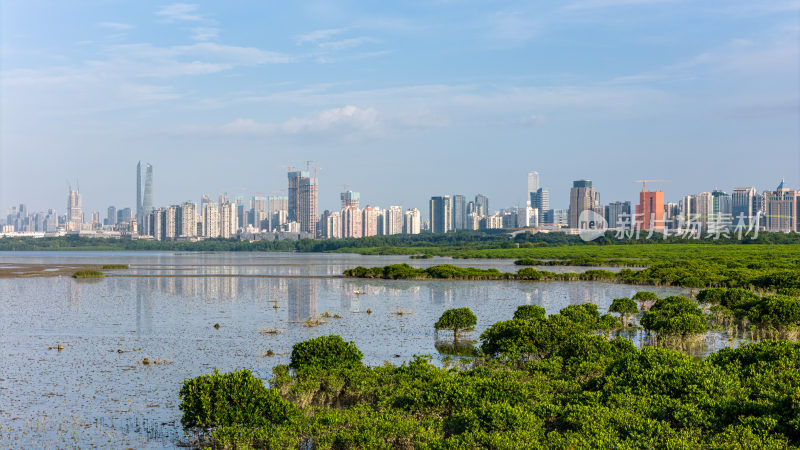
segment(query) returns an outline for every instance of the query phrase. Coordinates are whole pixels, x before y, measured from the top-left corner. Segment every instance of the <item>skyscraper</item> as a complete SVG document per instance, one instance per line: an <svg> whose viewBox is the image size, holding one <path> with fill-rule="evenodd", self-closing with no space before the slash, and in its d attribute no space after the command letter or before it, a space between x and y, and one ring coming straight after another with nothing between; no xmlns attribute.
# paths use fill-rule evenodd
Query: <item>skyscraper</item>
<svg viewBox="0 0 800 450"><path fill-rule="evenodd" d="M475 207L475 213L481 216L485 216L489 215L489 200L487 196L481 194L477 194L474 201Z"/></svg>
<svg viewBox="0 0 800 450"><path fill-rule="evenodd" d="M605 217L608 224L608 228L615 228L623 226L623 220L627 215L627 224L624 225L630 228L633 226L632 222L633 218L631 216L631 205L630 201L621 202L620 200L609 204L605 208Z"/></svg>
<svg viewBox="0 0 800 450"><path fill-rule="evenodd" d="M300 177L299 183L298 210L297 220L299 223L300 231L310 233L312 237L316 237L316 228L318 220L317 216L318 190L317 180L311 176Z"/></svg>
<svg viewBox="0 0 800 450"><path fill-rule="evenodd" d="M531 208L538 210L539 217L543 217L545 212L550 209L549 198L549 190L545 188L540 187L535 191L530 193L529 197L529 201Z"/></svg>
<svg viewBox="0 0 800 450"><path fill-rule="evenodd" d="M640 196L639 203L636 207L636 220L639 224L639 228L643 230L652 230L663 231L665 226L664 215L664 195L663 191L657 191L651 192L641 191Z"/></svg>
<svg viewBox="0 0 800 450"><path fill-rule="evenodd" d="M758 210L754 208L755 199L757 195L757 190L753 187L738 187L733 190L732 197L732 205L731 205L734 224L738 222L740 216L742 216L744 221L744 226L749 226L753 221Z"/></svg>
<svg viewBox="0 0 800 450"><path fill-rule="evenodd" d="M434 233L445 233L453 229L452 226L452 201L449 195L443 196L435 196L430 199L430 221L431 231Z"/></svg>
<svg viewBox="0 0 800 450"><path fill-rule="evenodd" d="M152 211L153 195L153 175L152 166L147 162L144 175L142 172L142 163L140 160L137 165L137 191L136 216L136 220L140 228L144 229L143 224L144 219ZM144 187L141 185L144 181Z"/></svg>
<svg viewBox="0 0 800 450"><path fill-rule="evenodd" d="M765 196L766 204L766 227L767 231L776 232L787 232L800 231L798 227L798 214L797 210L800 205L800 191L796 190L792 190L785 186L783 179L775 191L768 191Z"/></svg>
<svg viewBox="0 0 800 450"><path fill-rule="evenodd" d="M67 231L80 231L83 221L82 204L81 197L78 190L73 190L70 188L67 207L66 228Z"/></svg>
<svg viewBox="0 0 800 450"><path fill-rule="evenodd" d="M342 192L340 196L341 200L341 208L344 209L351 207L359 208L359 204L360 196L359 192L356 192L349 190L348 191Z"/></svg>
<svg viewBox="0 0 800 450"><path fill-rule="evenodd" d="M537 171L527 173L527 190L526 201L530 201L533 193L537 192L540 187L539 180L539 175ZM528 205L533 207L533 204Z"/></svg>
<svg viewBox="0 0 800 450"><path fill-rule="evenodd" d="M386 235L392 235L399 234L403 233L403 212L401 206L390 206L386 211Z"/></svg>
<svg viewBox="0 0 800 450"><path fill-rule="evenodd" d="M409 208L404 214L404 218L403 229L405 234L419 234L421 229L421 215L419 210L415 208Z"/></svg>
<svg viewBox="0 0 800 450"><path fill-rule="evenodd" d="M107 215L106 224L110 226L116 225L117 221L117 212L116 207L112 206L109 206L107 210Z"/></svg>
<svg viewBox="0 0 800 450"><path fill-rule="evenodd" d="M287 191L288 203L287 208L288 216L287 221L299 221L298 215L300 200L300 180L304 177L309 177L309 173L305 171L289 171L287 175L288 177L288 186Z"/></svg>
<svg viewBox="0 0 800 450"><path fill-rule="evenodd" d="M570 200L568 216L568 226L571 228L579 228L579 219L582 212L589 210L594 210L600 206L599 201L599 195L592 186L592 180L582 179L573 182L573 186L570 191Z"/></svg>
<svg viewBox="0 0 800 450"><path fill-rule="evenodd" d="M203 227L203 237L208 238L215 238L219 237L220 231L220 220L218 207L216 203L208 202L203 202L202 205Z"/></svg>
<svg viewBox="0 0 800 450"><path fill-rule="evenodd" d="M456 230L461 230L466 229L466 219L467 215L466 208L466 198L462 195L454 195L452 198L452 219L453 221L452 228Z"/></svg>

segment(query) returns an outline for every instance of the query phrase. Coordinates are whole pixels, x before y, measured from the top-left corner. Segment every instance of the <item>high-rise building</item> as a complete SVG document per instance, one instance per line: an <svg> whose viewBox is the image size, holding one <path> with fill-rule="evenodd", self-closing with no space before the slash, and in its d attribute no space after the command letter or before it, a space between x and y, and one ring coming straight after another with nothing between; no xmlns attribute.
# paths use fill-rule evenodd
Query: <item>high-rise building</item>
<svg viewBox="0 0 800 450"><path fill-rule="evenodd" d="M220 234L220 219L218 206L216 203L204 202L202 205L202 219L203 226L202 235L206 238L217 238Z"/></svg>
<svg viewBox="0 0 800 450"><path fill-rule="evenodd" d="M195 203L191 202L186 202L176 207L176 236L184 238L191 238L196 236L197 232L197 216Z"/></svg>
<svg viewBox="0 0 800 450"><path fill-rule="evenodd" d="M421 215L419 210L415 208L409 208L404 214L404 220L403 229L405 234L419 234L421 230Z"/></svg>
<svg viewBox="0 0 800 450"><path fill-rule="evenodd" d="M340 196L341 200L341 209L345 209L351 207L359 208L360 193L349 190L348 191L342 192Z"/></svg>
<svg viewBox="0 0 800 450"><path fill-rule="evenodd" d="M229 201L224 201L220 204L219 213L219 237L226 239L228 239L235 234L238 227L236 211L235 205Z"/></svg>
<svg viewBox="0 0 800 450"><path fill-rule="evenodd" d="M466 219L467 215L466 208L466 200L465 196L457 194L452 196L452 229L457 230L461 230L466 229Z"/></svg>
<svg viewBox="0 0 800 450"><path fill-rule="evenodd" d="M401 206L390 206L386 211L386 234L390 235L403 234L403 211Z"/></svg>
<svg viewBox="0 0 800 450"><path fill-rule="evenodd" d="M452 224L452 210L451 199L449 195L442 196L435 196L430 199L430 217L431 231L434 233L445 233L453 229Z"/></svg>
<svg viewBox="0 0 800 450"><path fill-rule="evenodd" d="M792 190L785 186L783 179L775 191L767 191L765 197L766 215L766 230L772 232L787 232L800 231L798 224L798 207L800 207L800 191L796 190Z"/></svg>
<svg viewBox="0 0 800 450"><path fill-rule="evenodd" d="M712 194L709 192L702 192L694 196L693 195L694 211L694 220L699 226L701 230L707 230L709 222L715 221L714 212L714 203Z"/></svg>
<svg viewBox="0 0 800 450"><path fill-rule="evenodd" d="M162 222L162 235L164 240L175 240L177 236L178 232L177 225L178 207L174 205L164 208L164 216Z"/></svg>
<svg viewBox="0 0 800 450"><path fill-rule="evenodd" d="M278 229L286 223L288 222L288 198L282 191L272 192L272 194L269 198L269 212L268 212L270 223L268 228L271 230Z"/></svg>
<svg viewBox="0 0 800 450"><path fill-rule="evenodd" d="M117 221L117 212L116 207L112 206L109 206L107 210L107 214L106 225L112 226L116 225Z"/></svg>
<svg viewBox="0 0 800 450"><path fill-rule="evenodd" d="M379 223L378 219L381 214L380 208L375 208L368 205L362 210L362 237L374 236L379 235Z"/></svg>
<svg viewBox="0 0 800 450"><path fill-rule="evenodd" d="M341 214L342 226L342 236L346 238L358 238L362 237L362 213L360 209L356 207L349 207L342 210Z"/></svg>
<svg viewBox="0 0 800 450"><path fill-rule="evenodd" d="M609 228L618 228L624 226L632 228L633 217L631 217L631 201L622 202L618 201L609 204L605 208L605 217ZM627 219L627 223L623 222Z"/></svg>
<svg viewBox="0 0 800 450"><path fill-rule="evenodd" d="M248 214L248 223L259 230L266 228L268 226L267 222L267 198L260 194L250 197L250 210Z"/></svg>
<svg viewBox="0 0 800 450"><path fill-rule="evenodd" d="M530 202L533 194L537 192L540 187L539 180L539 173L535 171L527 173L527 184L526 201ZM534 207L532 203L528 206Z"/></svg>
<svg viewBox="0 0 800 450"><path fill-rule="evenodd" d="M476 194L474 202L475 206L475 210L474 212L480 216L485 216L489 215L489 200L487 196L480 194Z"/></svg>
<svg viewBox="0 0 800 450"><path fill-rule="evenodd" d="M327 239L340 238L342 237L342 218L340 212L332 212L328 210L325 210L322 215L320 221L320 236Z"/></svg>
<svg viewBox="0 0 800 450"><path fill-rule="evenodd" d="M74 190L70 189L68 196L66 224L66 229L68 232L73 231L80 231L82 226L83 218L81 195L80 195L78 190Z"/></svg>
<svg viewBox="0 0 800 450"><path fill-rule="evenodd" d="M759 210L755 208L756 198L758 195L755 187L738 187L733 190L731 198L731 206L733 219L735 224L737 223L740 217L742 217L743 225L750 227Z"/></svg>
<svg viewBox="0 0 800 450"><path fill-rule="evenodd" d="M573 186L570 191L569 215L568 224L569 228L580 228L579 220L582 212L589 210L595 210L600 204L599 193L595 192L591 180L581 179L573 182Z"/></svg>
<svg viewBox="0 0 800 450"><path fill-rule="evenodd" d="M536 191L530 193L529 200L531 208L537 209L540 217L543 215L544 211L550 209L549 194L549 189L539 187Z"/></svg>
<svg viewBox="0 0 800 450"><path fill-rule="evenodd" d="M154 239L159 241L164 239L164 234L165 228L163 223L166 215L165 209L154 209L147 217L148 224L147 225L148 235L153 236Z"/></svg>
<svg viewBox="0 0 800 450"><path fill-rule="evenodd" d="M137 195L136 214L135 219L143 230L143 228L145 218L152 211L153 195L153 174L152 165L147 163L145 167L145 173L142 173L142 163L140 160L137 165Z"/></svg>
<svg viewBox="0 0 800 450"><path fill-rule="evenodd" d="M636 207L636 215L635 219L638 224L638 228L644 230L650 230L661 231L665 228L664 211L664 195L663 191L652 191L654 192L641 191L639 197L639 203Z"/></svg>
<svg viewBox="0 0 800 450"><path fill-rule="evenodd" d="M298 215L297 220L299 223L301 233L302 232L310 233L312 237L316 237L316 227L318 220L317 214L318 194L318 190L317 179L309 176L299 178Z"/></svg>
<svg viewBox="0 0 800 450"><path fill-rule="evenodd" d="M732 215L732 197L723 191L717 189L717 190L712 191L713 207L713 214L715 218L724 217L728 217Z"/></svg>

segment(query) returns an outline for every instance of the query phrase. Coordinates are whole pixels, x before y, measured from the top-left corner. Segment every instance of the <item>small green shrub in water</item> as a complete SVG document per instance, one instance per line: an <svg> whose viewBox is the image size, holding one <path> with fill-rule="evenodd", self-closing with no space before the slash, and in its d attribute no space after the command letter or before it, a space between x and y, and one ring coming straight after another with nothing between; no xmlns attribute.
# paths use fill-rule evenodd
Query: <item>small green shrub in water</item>
<svg viewBox="0 0 800 450"><path fill-rule="evenodd" d="M216 371L212 374L185 380L179 394L182 401L180 407L182 412L181 423L185 429L199 428L205 430L227 426L260 427L283 424L299 413L296 406L283 400L276 389L267 389L261 380L257 378L248 370L244 370L221 374Z"/></svg>
<svg viewBox="0 0 800 450"><path fill-rule="evenodd" d="M535 305L520 305L517 309L514 314L514 319L520 319L527 320L540 319L540 320L545 318L546 313L545 309L539 306Z"/></svg>
<svg viewBox="0 0 800 450"><path fill-rule="evenodd" d="M454 333L454 339L458 337L459 332L469 331L473 330L477 322L477 318L473 312L467 307L446 310L434 325L435 330L452 330Z"/></svg>
<svg viewBox="0 0 800 450"><path fill-rule="evenodd" d="M78 270L72 274L72 278L78 279L89 278L101 278L105 275L102 272L94 270Z"/></svg>
<svg viewBox="0 0 800 450"><path fill-rule="evenodd" d="M298 371L303 371L316 369L325 370L336 368L353 368L362 365L361 360L363 355L353 342L345 342L339 335L324 336L295 344L292 348L290 367Z"/></svg>
<svg viewBox="0 0 800 450"><path fill-rule="evenodd" d="M129 269L129 265L125 264L106 264L102 266L103 271L104 270L120 270Z"/></svg>
<svg viewBox="0 0 800 450"><path fill-rule="evenodd" d="M705 332L708 328L707 320L695 302L688 298L677 296L672 296L658 300L642 318L641 323L644 328L666 335L685 335Z"/></svg>

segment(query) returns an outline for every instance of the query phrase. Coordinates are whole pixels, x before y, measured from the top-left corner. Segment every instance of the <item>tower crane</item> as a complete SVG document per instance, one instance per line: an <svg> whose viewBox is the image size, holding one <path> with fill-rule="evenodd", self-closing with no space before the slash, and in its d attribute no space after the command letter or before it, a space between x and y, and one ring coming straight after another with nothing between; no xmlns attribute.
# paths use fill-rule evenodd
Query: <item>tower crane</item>
<svg viewBox="0 0 800 450"><path fill-rule="evenodd" d="M646 183L649 182L671 182L671 180L665 180L647 179L643 179L641 180L636 180L633 182L638 183L642 183L642 192L646 192Z"/></svg>

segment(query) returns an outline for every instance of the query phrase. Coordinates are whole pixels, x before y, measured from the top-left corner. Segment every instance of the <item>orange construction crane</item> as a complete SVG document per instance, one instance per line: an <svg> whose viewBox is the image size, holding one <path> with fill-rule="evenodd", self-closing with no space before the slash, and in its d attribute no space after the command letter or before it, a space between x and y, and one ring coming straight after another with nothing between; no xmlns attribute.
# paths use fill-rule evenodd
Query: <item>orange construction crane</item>
<svg viewBox="0 0 800 450"><path fill-rule="evenodd" d="M633 182L638 183L642 183L642 192L646 192L646 182L671 182L671 180L666 180L644 179L642 180L636 180Z"/></svg>

